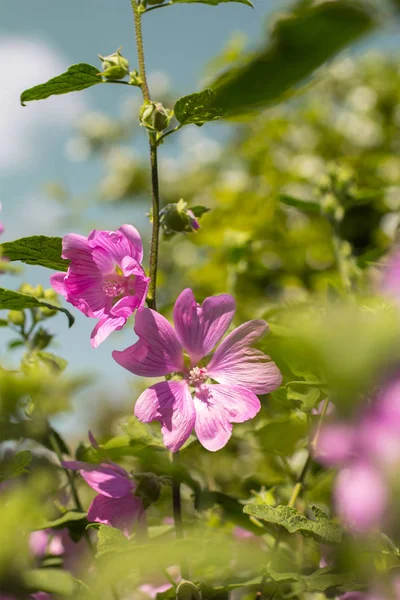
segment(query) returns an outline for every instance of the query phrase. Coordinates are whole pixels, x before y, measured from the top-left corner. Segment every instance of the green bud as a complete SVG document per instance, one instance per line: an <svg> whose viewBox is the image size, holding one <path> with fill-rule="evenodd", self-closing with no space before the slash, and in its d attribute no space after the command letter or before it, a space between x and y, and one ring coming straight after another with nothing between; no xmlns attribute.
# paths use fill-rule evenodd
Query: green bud
<svg viewBox="0 0 400 600"><path fill-rule="evenodd" d="M35 350L44 350L50 343L53 337L50 333L41 327L36 331L36 332L33 338L32 343L33 346Z"/></svg>
<svg viewBox="0 0 400 600"><path fill-rule="evenodd" d="M165 206L160 212L160 223L167 235L171 235L172 233L187 232L192 232L197 230L200 226L194 214L188 207L187 203L181 198L178 203L172 203Z"/></svg>
<svg viewBox="0 0 400 600"><path fill-rule="evenodd" d="M344 210L337 198L333 193L325 193L321 199L321 211L328 219L336 222L340 222L343 218L344 214Z"/></svg>
<svg viewBox="0 0 400 600"><path fill-rule="evenodd" d="M8 313L8 322L17 326L22 326L25 322L25 314L23 311L15 310L10 310Z"/></svg>
<svg viewBox="0 0 400 600"><path fill-rule="evenodd" d="M38 309L44 318L49 318L56 315L57 311L56 309L52 309L47 307L42 307Z"/></svg>
<svg viewBox="0 0 400 600"><path fill-rule="evenodd" d="M164 108L160 102L147 102L141 107L139 116L141 124L149 130L156 132L161 132L167 128L173 116L173 111Z"/></svg>
<svg viewBox="0 0 400 600"><path fill-rule="evenodd" d="M34 287L29 284L25 283L24 283L20 286L19 291L22 293L27 294L33 296L37 298L42 298L44 293L44 288L40 285L38 285Z"/></svg>
<svg viewBox="0 0 400 600"><path fill-rule="evenodd" d="M201 600L202 596L200 591L195 584L191 582L186 580L182 580L179 584L176 589L176 600Z"/></svg>
<svg viewBox="0 0 400 600"><path fill-rule="evenodd" d="M140 87L142 83L142 81L137 70L134 70L129 73L130 77L129 82L131 85Z"/></svg>
<svg viewBox="0 0 400 600"><path fill-rule="evenodd" d="M45 290L44 291L43 297L47 300L51 300L49 301L56 302L58 299L58 295L53 288L49 288Z"/></svg>
<svg viewBox="0 0 400 600"><path fill-rule="evenodd" d="M138 484L135 491L135 495L141 498L145 509L153 503L157 501L160 495L161 489L161 482L159 477L152 473L143 473L139 474L135 474L135 479L137 480Z"/></svg>
<svg viewBox="0 0 400 600"><path fill-rule="evenodd" d="M125 78L129 73L129 65L128 60L121 55L121 47L116 52L108 56L104 57L98 55L101 61L102 61L103 71L101 74L105 79L110 80L119 80Z"/></svg>

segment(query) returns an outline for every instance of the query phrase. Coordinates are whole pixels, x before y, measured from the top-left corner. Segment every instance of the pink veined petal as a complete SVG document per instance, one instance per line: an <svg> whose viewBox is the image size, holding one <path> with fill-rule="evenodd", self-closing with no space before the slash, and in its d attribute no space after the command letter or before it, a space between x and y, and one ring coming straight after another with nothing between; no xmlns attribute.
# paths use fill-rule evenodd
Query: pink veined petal
<svg viewBox="0 0 400 600"><path fill-rule="evenodd" d="M181 343L188 353L191 359L192 365L194 365L211 351L227 330L233 318L235 311L235 302L232 296L225 294L206 298L200 308L196 301L191 289L185 289L180 295L175 303L173 315L176 332Z"/></svg>
<svg viewBox="0 0 400 600"><path fill-rule="evenodd" d="M135 487L133 481L129 479L126 472L117 465L110 464L92 465L78 461L63 461L63 466L72 470L78 470L83 478L90 487L98 493L109 498L120 498L130 493Z"/></svg>
<svg viewBox="0 0 400 600"><path fill-rule="evenodd" d="M111 526L119 529L127 536L132 533L134 526L143 515L144 511L143 505L141 499L130 494L123 497L117 498L111 498L100 495L96 496L92 502L88 510L88 520L92 522L97 522Z"/></svg>
<svg viewBox="0 0 400 600"><path fill-rule="evenodd" d="M136 251L132 246L130 242L122 232L118 230L116 231L101 231L93 230L90 234L88 238L91 248L102 248L114 262L119 265L125 256L132 256L133 251L136 256Z"/></svg>
<svg viewBox="0 0 400 600"><path fill-rule="evenodd" d="M54 274L50 277L50 283L55 291L59 294L65 297L66 297L68 292L67 291L64 282L65 276L66 278L66 273L59 272Z"/></svg>
<svg viewBox="0 0 400 600"><path fill-rule="evenodd" d="M150 309L144 308L137 313L134 331L139 337L139 341L123 351L115 351L111 354L118 364L137 375L151 377L163 376L176 371L184 371L183 354L182 348L171 325L162 315Z"/></svg>
<svg viewBox="0 0 400 600"><path fill-rule="evenodd" d="M95 277L80 275L73 272L69 272L64 280L64 284L67 294L66 299L81 310L86 316L93 317L100 317L111 303L111 299L106 296L102 286L102 279L99 277Z"/></svg>
<svg viewBox="0 0 400 600"><path fill-rule="evenodd" d="M127 239L132 246L133 252L129 254L134 258L140 263L142 262L143 258L143 247L141 238L139 233L137 229L131 225L127 224L123 224L119 229L119 230Z"/></svg>
<svg viewBox="0 0 400 600"><path fill-rule="evenodd" d="M102 248L98 247L92 250L92 258L93 262L96 266L99 272L103 274L110 274L115 272L115 263L110 255L107 251Z"/></svg>
<svg viewBox="0 0 400 600"><path fill-rule="evenodd" d="M225 338L215 352L212 359L207 368L210 377L225 385L238 385L246 388L257 394L266 394L278 388L282 381L282 376L278 368L271 358L259 350L251 347L259 338L267 333L268 329L267 322L260 320L255 320L245 323L237 328Z"/></svg>
<svg viewBox="0 0 400 600"><path fill-rule="evenodd" d="M208 392L207 399L220 406L226 411L228 418L231 423L242 423L255 417L259 411L261 407L259 399L253 392L246 388L238 386L228 386L217 384L207 385L206 386ZM200 390L199 398L201 399L202 395Z"/></svg>
<svg viewBox="0 0 400 600"><path fill-rule="evenodd" d="M228 412L225 408L215 397L212 393L209 386L204 385L196 390L196 394L194 398L194 404L196 413L195 424L195 432L201 444L208 450L214 452L219 450L225 446L230 438L232 433L232 427Z"/></svg>
<svg viewBox="0 0 400 600"><path fill-rule="evenodd" d="M81 235L71 233L64 236L62 243L62 258L72 260L70 259L79 258L83 255L90 255L91 253L90 246L87 238Z"/></svg>
<svg viewBox="0 0 400 600"><path fill-rule="evenodd" d="M119 317L109 316L105 316L100 319L94 328L91 334L91 344L93 348L97 348L113 331L119 330L126 324L127 318L123 316Z"/></svg>
<svg viewBox="0 0 400 600"><path fill-rule="evenodd" d="M195 423L195 412L189 386L185 380L179 381L166 381L155 384L142 393L138 399L135 406L134 411L135 416L142 422L150 422L157 419L162 425L162 433L165 446L172 452L178 451L190 435Z"/></svg>

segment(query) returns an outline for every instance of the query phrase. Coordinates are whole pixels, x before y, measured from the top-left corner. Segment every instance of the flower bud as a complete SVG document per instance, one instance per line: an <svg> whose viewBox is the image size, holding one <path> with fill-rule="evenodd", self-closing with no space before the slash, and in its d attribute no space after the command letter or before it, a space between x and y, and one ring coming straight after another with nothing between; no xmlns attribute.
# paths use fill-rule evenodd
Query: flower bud
<svg viewBox="0 0 400 600"><path fill-rule="evenodd" d="M130 77L129 82L131 85L140 87L142 83L142 81L139 75L139 72L135 69L129 73Z"/></svg>
<svg viewBox="0 0 400 600"><path fill-rule="evenodd" d="M177 203L172 203L165 206L160 212L160 223L167 235L171 235L172 233L185 232L193 232L200 228L200 226L193 212L187 207L187 203L182 199Z"/></svg>
<svg viewBox="0 0 400 600"><path fill-rule="evenodd" d="M44 318L49 318L56 315L57 311L56 309L52 309L48 307L42 307L38 309Z"/></svg>
<svg viewBox="0 0 400 600"><path fill-rule="evenodd" d="M20 287L20 292L29 295L33 296L37 298L42 298L44 293L44 289L43 288L40 284L34 287L27 283L23 283Z"/></svg>
<svg viewBox="0 0 400 600"><path fill-rule="evenodd" d="M177 600L201 600L201 595L200 591L195 584L191 582L186 580L182 580L179 584L176 589L176 596Z"/></svg>
<svg viewBox="0 0 400 600"><path fill-rule="evenodd" d="M50 343L53 337L50 333L41 327L36 331L36 332L33 338L32 344L35 350L44 350Z"/></svg>
<svg viewBox="0 0 400 600"><path fill-rule="evenodd" d="M19 326L24 324L25 322L25 314L23 311L15 310L10 310L8 313L8 322L14 325Z"/></svg>
<svg viewBox="0 0 400 600"><path fill-rule="evenodd" d="M160 495L161 489L161 482L159 477L152 473L143 473L139 474L135 474L135 479L137 480L138 484L135 491L135 495L141 498L145 509L153 503L157 501Z"/></svg>
<svg viewBox="0 0 400 600"><path fill-rule="evenodd" d="M164 108L160 102L147 102L141 107L139 116L141 124L150 131L161 132L167 128L173 116L173 111Z"/></svg>
<svg viewBox="0 0 400 600"><path fill-rule="evenodd" d="M44 291L43 297L47 300L49 300L53 302L57 302L58 298L58 295L53 288L49 288L45 290Z"/></svg>
<svg viewBox="0 0 400 600"><path fill-rule="evenodd" d="M122 79L129 74L129 64L127 59L122 56L119 48L116 52L108 56L104 57L98 55L101 61L102 61L103 71L101 74L105 79L113 81Z"/></svg>

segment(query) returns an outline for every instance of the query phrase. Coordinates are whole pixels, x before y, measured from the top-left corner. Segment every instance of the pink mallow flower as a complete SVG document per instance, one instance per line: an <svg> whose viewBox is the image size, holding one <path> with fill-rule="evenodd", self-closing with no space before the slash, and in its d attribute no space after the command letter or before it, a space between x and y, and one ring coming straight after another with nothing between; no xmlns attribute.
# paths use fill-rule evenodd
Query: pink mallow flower
<svg viewBox="0 0 400 600"><path fill-rule="evenodd" d="M120 529L127 537L131 534L135 526L145 522L145 513L141 498L134 495L136 485L123 468L113 462L96 465L79 461L63 461L63 466L69 469L78 471L89 486L98 494L93 500L88 510L88 520L108 525Z"/></svg>
<svg viewBox="0 0 400 600"><path fill-rule="evenodd" d="M116 231L92 231L87 238L76 234L68 234L63 238L62 257L71 261L67 273L56 273L50 279L53 288L88 317L100 319L91 335L91 345L96 347L107 338L109 334L122 328L131 314L142 307L145 302L149 281L141 265L143 254L142 242L138 232L132 225L123 225Z"/></svg>
<svg viewBox="0 0 400 600"><path fill-rule="evenodd" d="M265 394L278 388L282 380L281 373L271 358L251 346L268 331L267 322L260 320L249 321L237 328L222 341L209 362L204 360L227 331L235 312L235 302L231 295L223 295L206 298L201 306L196 303L192 290L186 288L176 301L173 313L175 330L163 316L150 309L142 309L136 316L135 331L139 338L137 343L123 351L113 351L113 357L117 363L138 376L159 377L173 374L173 378L153 385L141 394L135 405L134 415L142 422L160 421L165 445L173 452L178 451L194 429L201 444L210 451L217 451L227 444L232 432L232 423L240 423L253 418L260 409L260 402L256 394ZM190 357L185 362L184 349Z"/></svg>

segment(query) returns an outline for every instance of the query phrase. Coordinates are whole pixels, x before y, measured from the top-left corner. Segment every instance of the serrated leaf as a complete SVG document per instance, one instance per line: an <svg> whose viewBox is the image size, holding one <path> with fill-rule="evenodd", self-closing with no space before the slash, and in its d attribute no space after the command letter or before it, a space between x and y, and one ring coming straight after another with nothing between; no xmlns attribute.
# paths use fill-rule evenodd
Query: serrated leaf
<svg viewBox="0 0 400 600"><path fill-rule="evenodd" d="M39 591L51 593L64 596L72 596L77 590L77 584L70 573L61 569L49 568L42 569L33 569L26 572L23 576L24 582L27 589L33 592Z"/></svg>
<svg viewBox="0 0 400 600"><path fill-rule="evenodd" d="M62 529L68 526L69 524L86 521L87 516L86 512L81 511L77 510L69 510L61 516L56 519L51 520L47 521L36 529L49 529L47 528L56 529Z"/></svg>
<svg viewBox="0 0 400 600"><path fill-rule="evenodd" d="M309 519L300 513L297 509L283 505L272 507L268 505L252 504L244 506L244 512L263 520L283 527L290 533L298 533L306 537L311 537L320 543L331 544L335 544L340 543L342 534L341 530L338 525L332 522L324 512L315 506L311 507L316 519L315 521Z"/></svg>
<svg viewBox="0 0 400 600"><path fill-rule="evenodd" d="M301 409L308 412L314 408L320 399L321 393L319 386L316 386L313 382L299 381L301 382L294 381L287 384L287 399L295 403L299 403Z"/></svg>
<svg viewBox="0 0 400 600"><path fill-rule="evenodd" d="M193 124L200 125L215 119L219 119L222 115L221 111L217 108L213 106L215 97L213 90L209 89L204 90L204 91L188 95L181 98L175 103L174 110L174 114L177 120L183 125Z"/></svg>
<svg viewBox="0 0 400 600"><path fill-rule="evenodd" d="M0 481L15 477L27 472L27 468L30 463L32 459L32 454L28 451L20 451L12 455L9 459L4 458L0 467Z"/></svg>
<svg viewBox="0 0 400 600"><path fill-rule="evenodd" d="M200 3L207 4L212 6L216 6L219 4L223 3L232 2L244 4L254 8L254 6L250 0L172 0L171 2L172 4L183 3Z"/></svg>
<svg viewBox="0 0 400 600"><path fill-rule="evenodd" d="M303 212L313 213L320 214L320 206L317 202L303 200L290 196L286 194L280 194L279 199L283 204L293 207Z"/></svg>
<svg viewBox="0 0 400 600"><path fill-rule="evenodd" d="M122 550L126 547L129 547L129 542L122 532L118 529L105 525L101 525L98 530L97 547L97 552L96 556L97 558L107 553L111 553Z"/></svg>
<svg viewBox="0 0 400 600"><path fill-rule="evenodd" d="M301 444L301 442L307 438L309 430L308 424L305 415L301 415L294 414L289 417L274 421L255 431L255 435L263 451L262 452L287 456L291 456Z"/></svg>
<svg viewBox="0 0 400 600"><path fill-rule="evenodd" d="M68 310L56 305L29 295L2 288L0 288L0 310L21 310L25 309L47 307L62 312L67 316L69 327L71 327L75 320L71 313Z"/></svg>
<svg viewBox="0 0 400 600"><path fill-rule="evenodd" d="M102 82L99 69L91 65L83 63L70 66L66 72L49 80L45 83L35 86L24 91L21 95L20 99L23 106L29 101L40 100L45 99L53 95L57 95L64 94L85 89Z"/></svg>
<svg viewBox="0 0 400 600"><path fill-rule="evenodd" d="M300 585L301 591L308 592L323 592L332 587L336 587L345 588L347 592L349 588L354 582L354 575L350 573L332 573L332 567L325 567L327 568L320 569L309 575L305 575L293 572L279 573L268 567L268 575L275 581L280 583L292 581L297 583Z"/></svg>
<svg viewBox="0 0 400 600"><path fill-rule="evenodd" d="M68 270L69 261L65 260L61 258L62 248L62 238L44 236L40 235L21 238L11 242L6 242L0 245L0 251L11 261L20 261L26 264L42 266L48 268L64 272Z"/></svg>
<svg viewBox="0 0 400 600"><path fill-rule="evenodd" d="M43 351L37 351L36 354L42 362L56 371L61 372L65 370L68 364L68 361L52 353L47 352Z"/></svg>

